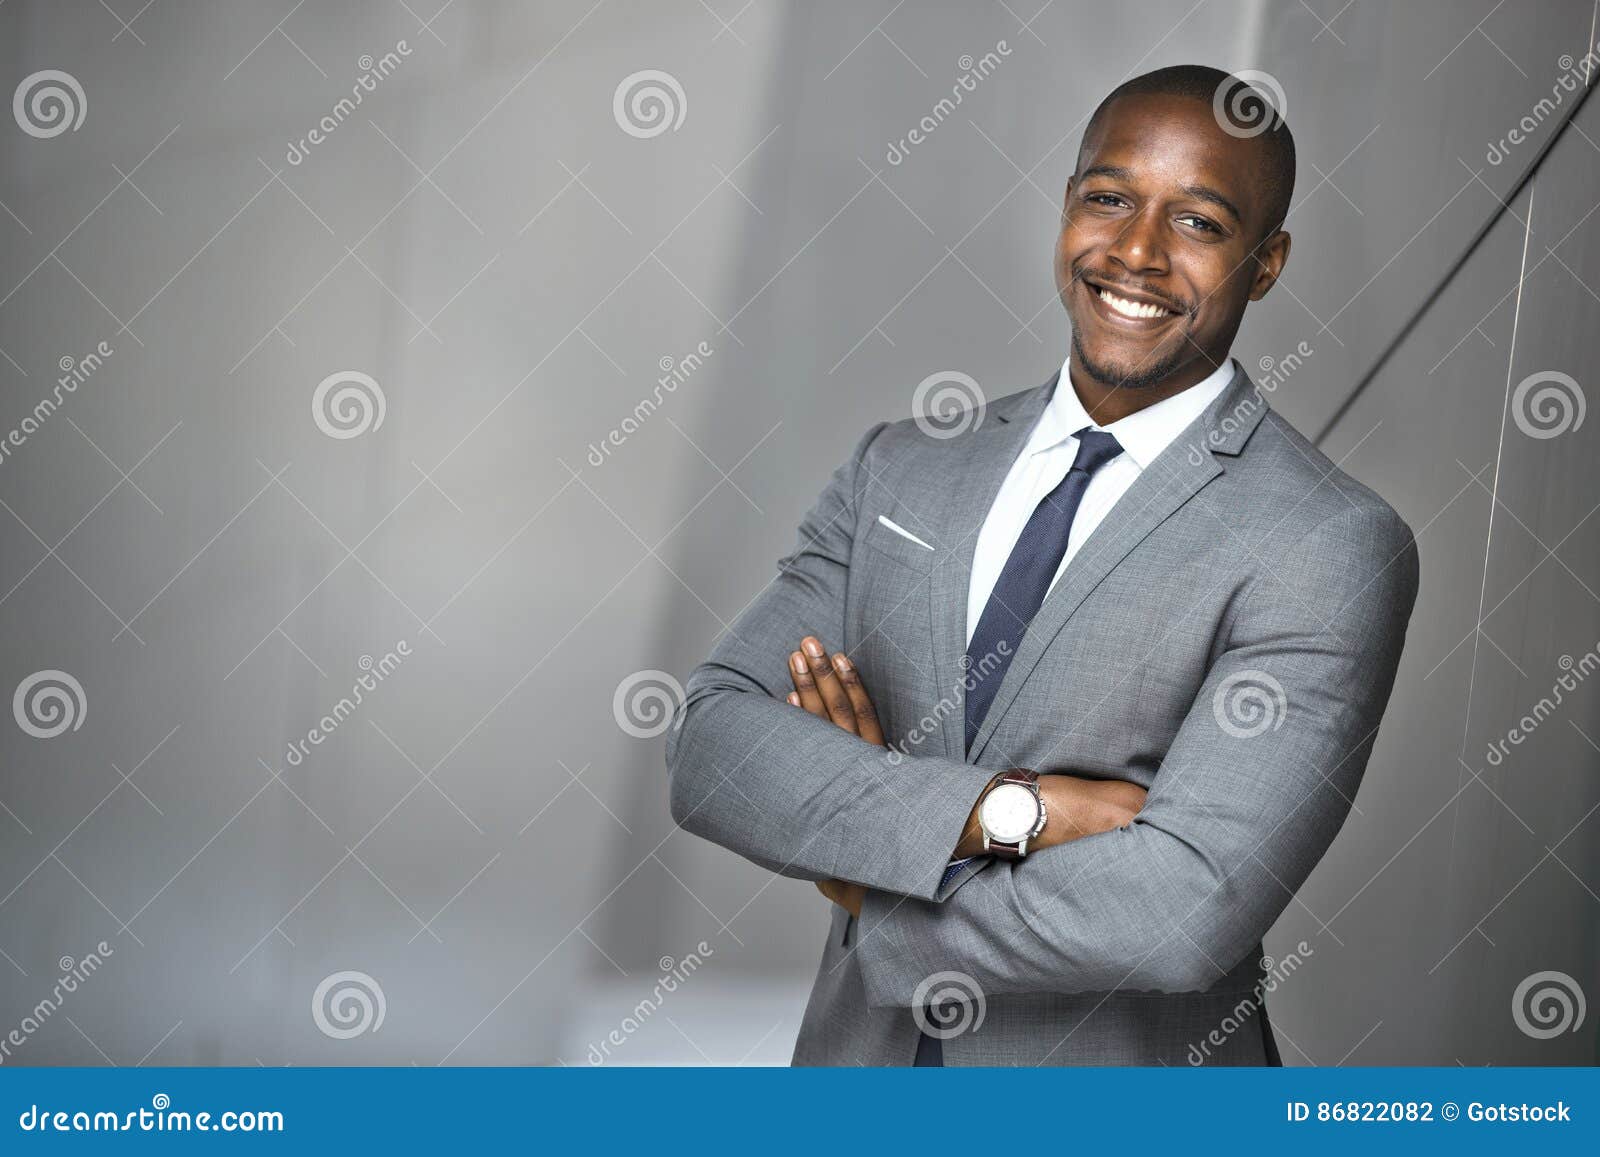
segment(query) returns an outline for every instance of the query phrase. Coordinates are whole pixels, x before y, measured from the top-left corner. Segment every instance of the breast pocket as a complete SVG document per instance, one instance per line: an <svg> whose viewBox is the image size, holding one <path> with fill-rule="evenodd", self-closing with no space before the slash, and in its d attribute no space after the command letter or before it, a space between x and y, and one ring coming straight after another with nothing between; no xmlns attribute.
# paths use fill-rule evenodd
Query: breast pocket
<svg viewBox="0 0 1600 1157"><path fill-rule="evenodd" d="M934 692L934 654L932 642L931 589L939 552L912 540L875 520L866 530L852 559L847 608L847 642L852 660L861 673L891 743L899 741L938 697Z"/></svg>
<svg viewBox="0 0 1600 1157"><path fill-rule="evenodd" d="M924 574L931 573L937 551L906 536L877 520L869 528L864 540L866 545L873 548L876 552Z"/></svg>

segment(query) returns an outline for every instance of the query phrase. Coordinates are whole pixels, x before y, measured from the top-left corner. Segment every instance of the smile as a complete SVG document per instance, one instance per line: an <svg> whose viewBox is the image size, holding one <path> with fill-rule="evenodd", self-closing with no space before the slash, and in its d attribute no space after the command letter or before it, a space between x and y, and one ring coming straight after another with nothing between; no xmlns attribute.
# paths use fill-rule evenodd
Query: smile
<svg viewBox="0 0 1600 1157"><path fill-rule="evenodd" d="M1150 319L1177 315L1174 311L1153 303L1141 302L1120 296L1106 289L1097 286L1091 287L1096 296L1113 311L1124 317L1132 319Z"/></svg>

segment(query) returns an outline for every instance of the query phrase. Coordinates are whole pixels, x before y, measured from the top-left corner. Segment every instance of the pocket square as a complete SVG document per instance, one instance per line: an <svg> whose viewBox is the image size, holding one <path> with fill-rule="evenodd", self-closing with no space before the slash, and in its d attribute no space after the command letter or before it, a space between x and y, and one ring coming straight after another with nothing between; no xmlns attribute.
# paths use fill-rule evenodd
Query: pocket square
<svg viewBox="0 0 1600 1157"><path fill-rule="evenodd" d="M930 551L936 549L928 543L905 529L883 515L878 515L878 522L890 530L908 540Z"/></svg>

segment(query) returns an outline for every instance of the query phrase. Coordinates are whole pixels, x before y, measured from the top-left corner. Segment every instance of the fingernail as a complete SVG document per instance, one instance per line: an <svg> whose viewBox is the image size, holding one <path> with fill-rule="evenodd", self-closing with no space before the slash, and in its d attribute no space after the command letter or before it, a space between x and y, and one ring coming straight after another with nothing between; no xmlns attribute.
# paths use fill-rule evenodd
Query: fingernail
<svg viewBox="0 0 1600 1157"><path fill-rule="evenodd" d="M817 659L821 659L825 657L825 650L819 641L814 638L809 638L803 641L803 646L806 652L812 657Z"/></svg>
<svg viewBox="0 0 1600 1157"><path fill-rule="evenodd" d="M792 653L790 661L792 669L797 673L804 674L807 670L807 665L804 657L799 651Z"/></svg>
<svg viewBox="0 0 1600 1157"><path fill-rule="evenodd" d="M833 661L836 669L843 673L847 673L852 669L849 659L842 653L836 653L833 657Z"/></svg>

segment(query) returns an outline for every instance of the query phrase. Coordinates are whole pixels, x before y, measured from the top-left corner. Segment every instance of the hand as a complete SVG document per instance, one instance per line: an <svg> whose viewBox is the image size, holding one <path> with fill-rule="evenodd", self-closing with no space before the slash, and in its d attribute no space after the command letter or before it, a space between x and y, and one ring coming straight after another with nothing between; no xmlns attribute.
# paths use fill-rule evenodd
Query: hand
<svg viewBox="0 0 1600 1157"><path fill-rule="evenodd" d="M834 653L830 658L823 644L812 635L802 640L801 649L790 653L788 667L795 690L787 695L788 702L834 724L873 745L885 746L884 736L873 705L858 671L842 652ZM841 906L853 917L859 918L866 890L865 885L831 879L817 882L818 889L828 900Z"/></svg>
<svg viewBox="0 0 1600 1157"><path fill-rule="evenodd" d="M864 885L851 882L831 879L817 882L817 887L826 898L844 908L850 915L859 919L862 905L866 890Z"/></svg>
<svg viewBox="0 0 1600 1157"><path fill-rule="evenodd" d="M813 636L808 636L801 642L801 649L790 653L788 667L795 690L786 697L788 702L826 720L874 745L885 746L885 740L877 714L858 671L843 652L834 653L830 659L822 643Z"/></svg>
<svg viewBox="0 0 1600 1157"><path fill-rule="evenodd" d="M1044 774L1039 777L1040 794L1045 806L1047 819L1044 830L1028 844L1029 853L1091 835L1113 830L1131 823L1145 802L1147 790L1131 782L1113 779L1101 780L1062 774ZM956 858L981 854L984 845L976 803L955 851Z"/></svg>

